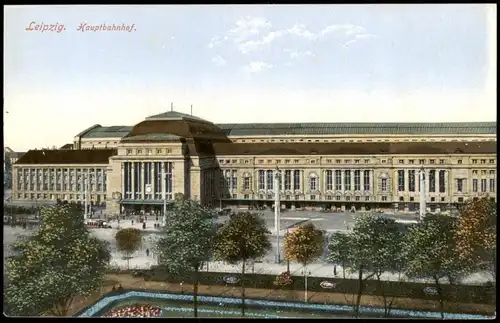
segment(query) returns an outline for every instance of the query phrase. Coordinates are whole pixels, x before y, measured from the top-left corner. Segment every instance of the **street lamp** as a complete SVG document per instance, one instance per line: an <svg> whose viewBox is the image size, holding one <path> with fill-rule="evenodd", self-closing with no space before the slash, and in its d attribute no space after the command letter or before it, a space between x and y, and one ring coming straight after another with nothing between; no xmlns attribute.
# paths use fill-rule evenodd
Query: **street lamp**
<svg viewBox="0 0 500 323"><path fill-rule="evenodd" d="M163 172L162 176L161 176L163 179L162 191L163 189L163 210L162 225L166 227L166 223L167 219L166 220L167 214L166 216L167 210L167 190L166 192L167 178L166 166L167 165L163 164L162 172Z"/></svg>
<svg viewBox="0 0 500 323"><path fill-rule="evenodd" d="M84 221L87 221L87 183L87 176L86 174L82 174L83 193L84 207Z"/></svg>
<svg viewBox="0 0 500 323"><path fill-rule="evenodd" d="M276 167L274 179L274 183L275 203L275 219L276 241L277 246L276 251L276 263L280 264L280 246L279 242L280 236L279 237L280 225L280 207L281 209L280 200L280 179L281 173L277 165Z"/></svg>
<svg viewBox="0 0 500 323"><path fill-rule="evenodd" d="M420 186L420 190L419 211L419 220L422 221L426 213L426 202L425 197L426 183L425 172L423 167L422 167L419 173Z"/></svg>
<svg viewBox="0 0 500 323"><path fill-rule="evenodd" d="M290 273L290 261L289 259L285 259L287 260L287 272ZM286 235L284 236L288 236L289 232L289 228L286 229Z"/></svg>

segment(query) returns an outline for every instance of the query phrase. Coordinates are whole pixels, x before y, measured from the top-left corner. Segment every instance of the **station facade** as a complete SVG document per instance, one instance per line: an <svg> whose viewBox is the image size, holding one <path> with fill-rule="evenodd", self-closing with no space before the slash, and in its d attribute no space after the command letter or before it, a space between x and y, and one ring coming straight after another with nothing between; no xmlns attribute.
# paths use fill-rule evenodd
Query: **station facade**
<svg viewBox="0 0 500 323"><path fill-rule="evenodd" d="M13 164L13 201L35 200L42 204L63 200L83 203L84 192L91 204L105 206L108 213L114 214L134 211L161 212L164 201L171 202L178 192L209 207L237 206L242 207L272 207L274 200L274 176L280 175L280 191L283 208L294 209L318 207L330 209L383 209L418 210L419 192L419 172L423 170L427 174L426 200L430 211L443 210L472 198L487 196L496 199L496 128L496 122L470 123L385 123L215 124L197 117L173 111L145 118L134 126L93 126L75 136L70 149L48 150L30 150Z"/></svg>

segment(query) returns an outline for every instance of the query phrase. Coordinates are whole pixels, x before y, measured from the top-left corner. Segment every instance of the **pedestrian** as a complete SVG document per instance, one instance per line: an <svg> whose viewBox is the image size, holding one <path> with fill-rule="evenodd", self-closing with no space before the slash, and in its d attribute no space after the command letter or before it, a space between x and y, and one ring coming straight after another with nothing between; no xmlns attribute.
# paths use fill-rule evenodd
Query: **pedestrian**
<svg viewBox="0 0 500 323"><path fill-rule="evenodd" d="M334 276L337 276L337 268L335 265L333 270Z"/></svg>
<svg viewBox="0 0 500 323"><path fill-rule="evenodd" d="M149 258L149 252L150 254L148 247L146 250L146 254Z"/></svg>
<svg viewBox="0 0 500 323"><path fill-rule="evenodd" d="M146 229L146 224L147 223L143 222L143 229Z"/></svg>
<svg viewBox="0 0 500 323"><path fill-rule="evenodd" d="M158 221L159 217L158 219L158 215L156 215L156 221Z"/></svg>
<svg viewBox="0 0 500 323"><path fill-rule="evenodd" d="M133 226L134 224L134 220L132 218L131 223Z"/></svg>

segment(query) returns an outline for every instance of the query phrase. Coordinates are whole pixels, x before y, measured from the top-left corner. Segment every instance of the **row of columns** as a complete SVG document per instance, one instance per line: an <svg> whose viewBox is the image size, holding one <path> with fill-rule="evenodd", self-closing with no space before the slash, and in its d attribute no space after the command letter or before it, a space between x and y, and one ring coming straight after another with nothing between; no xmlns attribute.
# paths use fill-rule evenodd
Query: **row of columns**
<svg viewBox="0 0 500 323"><path fill-rule="evenodd" d="M371 170L355 169L351 169L347 170L343 169L339 171L341 172L341 187L340 192L351 191L355 191L355 171L360 171L360 187L359 191L366 191L371 191L374 183L373 176L373 171ZM327 191L327 174L327 170L323 170L323 174L322 178L324 179L320 181L321 192ZM339 191L336 187L336 171L340 170L331 170L332 172L332 191ZM365 172L369 172L369 186L368 190L365 190L364 186L365 182ZM350 189L347 189L346 184L346 171L350 171L349 175Z"/></svg>
<svg viewBox="0 0 500 323"><path fill-rule="evenodd" d="M66 178L63 169L48 169L47 183L44 183L44 178L43 169L21 169L21 173L18 177L18 187L28 184L28 191L31 191L32 184L34 188L33 191L78 191L77 186L78 182L83 185L83 180L84 176L89 176L91 169L94 169L94 175L92 180L88 177L86 177L90 180L89 184L94 184L92 192L100 192L105 193L107 189L106 184L106 173L105 169L97 168L79 168L77 169L72 169L72 171L68 169ZM54 189L51 189L52 181L52 172L55 176L55 185ZM97 175L98 171L99 169L101 174L100 181ZM81 170L79 174L82 177L78 180L78 175L77 170ZM47 184L47 189L44 189L44 184ZM75 189L71 188L74 183L75 185ZM83 191L83 186L81 186L80 191ZM36 189L39 184L40 189ZM73 177L77 180L72 181ZM100 190L98 184L101 184ZM56 185L60 185L59 189ZM66 190L64 188L66 184ZM27 184L26 181L26 176L27 178ZM60 172L56 171L60 170ZM72 172L73 176L71 176Z"/></svg>
<svg viewBox="0 0 500 323"><path fill-rule="evenodd" d="M152 199L164 199L169 197L172 198L173 184L173 163L169 162L165 162L160 162L128 162L130 169L130 179L129 177L130 185L131 199L146 199L146 193L145 189L147 184L151 184L151 192L147 195L151 195ZM127 187L126 183L128 175L125 172L125 167L122 163L121 172L121 188L125 191ZM150 183L146 183L146 164L151 164L151 168ZM139 174L138 178L140 186L138 192L136 192L136 168L139 169ZM161 196L158 196L159 191L157 191L157 179L158 175L161 179ZM170 187L167 187L167 176L170 175L171 177ZM155 167L159 163L161 169L158 173Z"/></svg>
<svg viewBox="0 0 500 323"><path fill-rule="evenodd" d="M287 169L285 170L281 170L281 178L279 182L280 184L280 190L283 191L285 190L285 175L287 171L290 171L290 191L298 190L302 190L304 187L304 170L292 170ZM254 185L256 190L259 190L261 186L261 180L263 180L264 188L267 191L271 189L268 184L268 174L271 173L273 177L272 180L273 185L272 189L275 190L274 184L275 186L278 181L275 181L276 171L270 170L258 170L256 174L257 180ZM298 171L299 173L299 187L295 187L295 172ZM264 178L262 179L259 175L259 171L264 171Z"/></svg>
<svg viewBox="0 0 500 323"><path fill-rule="evenodd" d="M305 191L309 190L309 180L306 188L304 184L305 180L305 170L286 170L281 170L280 190L284 192L285 188L286 172L290 171L290 190L294 191L294 190L298 189L303 191L305 188ZM341 191L354 191L355 186L355 171L359 170L341 170ZM369 173L369 187L368 191L372 190L374 184L373 171L371 170L360 170L360 191L365 191L364 185L365 183L365 172ZM316 184L319 190L323 192L327 191L327 170L322 170L322 176L316 177L318 181ZM264 188L266 191L270 189L268 185L268 175L271 170L264 170L265 174L263 180ZM336 175L335 170L332 170L332 191L336 191ZM295 187L295 171L299 171L299 187ZM349 177L350 189L348 190L346 186L346 171L350 171ZM262 178L259 177L259 171L257 171L257 175L258 179L256 185L257 185L256 189L259 189ZM273 183L274 181L275 171L272 171L273 177Z"/></svg>
<svg viewBox="0 0 500 323"><path fill-rule="evenodd" d="M425 178L426 186L425 191L428 193L447 193L449 190L449 183L451 183L451 173L449 170L437 169L424 169ZM410 192L410 170L402 170L404 173L404 192ZM420 182L419 175L422 170L415 169L414 180L414 192L420 192ZM429 178L430 171L435 171L434 180L435 190L431 192L430 189L430 176ZM441 170L444 172L444 192L440 192L439 189L440 181L439 183L440 175ZM394 189L398 192L403 192L399 190L399 176L398 172L399 170L395 170L395 177L396 181Z"/></svg>

